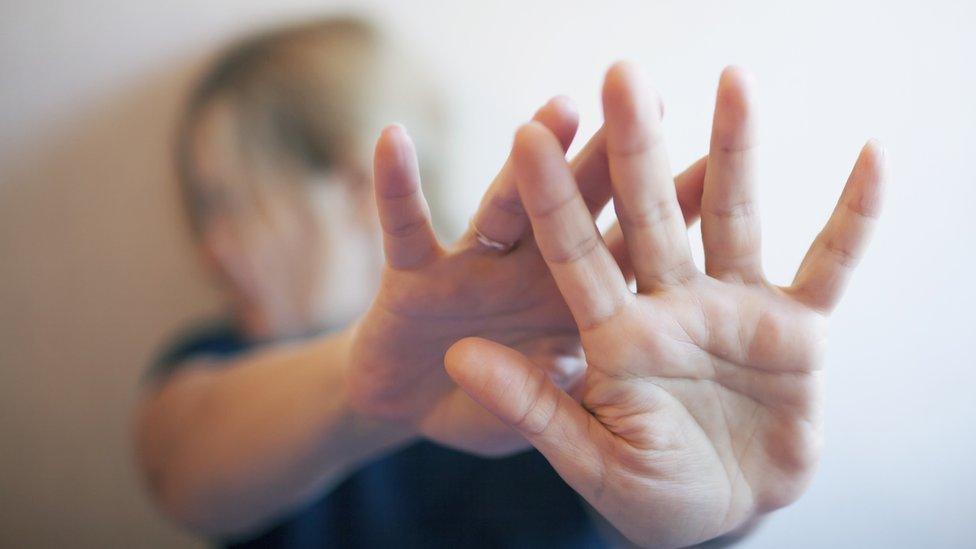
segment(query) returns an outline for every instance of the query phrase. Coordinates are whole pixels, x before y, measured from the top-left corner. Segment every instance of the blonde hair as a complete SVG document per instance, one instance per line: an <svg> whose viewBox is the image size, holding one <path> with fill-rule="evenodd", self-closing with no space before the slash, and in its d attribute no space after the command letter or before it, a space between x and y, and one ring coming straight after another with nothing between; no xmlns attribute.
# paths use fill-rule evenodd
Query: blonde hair
<svg viewBox="0 0 976 549"><path fill-rule="evenodd" d="M210 67L191 92L177 135L177 172L191 227L199 234L213 207L197 187L193 150L194 131L206 108L216 99L228 100L237 121L237 141L246 155L260 154L316 174L353 163L368 168L372 144L382 125L396 121L406 123L416 141L423 171L425 190L435 196L439 171L432 162L441 155L433 154L432 144L441 141L442 121L434 91L397 49L392 48L379 30L364 19L340 17L286 26L248 37L225 50Z"/></svg>

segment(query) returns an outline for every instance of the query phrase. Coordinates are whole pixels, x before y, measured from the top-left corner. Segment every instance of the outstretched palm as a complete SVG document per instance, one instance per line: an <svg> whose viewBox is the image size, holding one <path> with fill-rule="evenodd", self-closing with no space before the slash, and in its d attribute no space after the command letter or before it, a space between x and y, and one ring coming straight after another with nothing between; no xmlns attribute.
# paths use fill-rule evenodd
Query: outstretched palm
<svg viewBox="0 0 976 549"><path fill-rule="evenodd" d="M431 229L428 210L420 189L416 160L410 141L401 128L392 127L385 131L377 145L375 172L377 202L383 227L387 264L379 294L364 318L357 324L347 382L354 407L372 416L409 423L428 437L449 445L485 454L506 453L527 446L526 440L489 414L458 389L442 368L445 351L460 338L476 335L514 346L531 358L534 364L565 389L579 379L584 369L576 325L532 238L519 242L530 222L521 208L511 163L505 166L486 195L469 231L452 250L442 250ZM603 135L597 133L572 165L591 214L597 213L610 197L609 178ZM536 120L557 136L561 152L567 148L575 135L577 121L575 112L567 101L557 97L537 113ZM675 179L691 218L696 214L704 171L703 161ZM518 243L511 251L492 249L491 242Z"/></svg>
<svg viewBox="0 0 976 549"><path fill-rule="evenodd" d="M802 493L816 464L820 431L819 376L827 316L862 249L879 206L884 157L873 143L864 149L833 217L812 247L791 288L778 288L766 282L761 270L759 228L753 194L755 133L747 81L740 70L726 70L720 83L701 209L707 275L694 267L674 192L664 176L668 170L656 103L641 95L634 70L621 64L610 71L604 89L608 157L616 209L637 280L637 294L630 291L589 218L550 133L534 123L519 130L514 155L519 188L540 247L578 325L588 366L577 401L532 371L518 351L482 339L463 340L448 352L448 371L468 393L539 448L562 476L626 535L639 544L671 546L695 543L729 532L755 516L790 503Z"/></svg>

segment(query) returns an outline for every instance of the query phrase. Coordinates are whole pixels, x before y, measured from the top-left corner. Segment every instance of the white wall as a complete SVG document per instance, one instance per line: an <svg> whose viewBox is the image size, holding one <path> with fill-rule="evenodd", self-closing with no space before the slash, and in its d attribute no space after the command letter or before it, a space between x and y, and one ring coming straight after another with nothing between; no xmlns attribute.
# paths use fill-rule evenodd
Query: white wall
<svg viewBox="0 0 976 549"><path fill-rule="evenodd" d="M451 145L458 216L465 218L508 147L514 126L550 95L563 92L579 100L587 133L599 125L599 76L612 60L629 57L645 65L665 98L674 166L684 165L705 150L715 80L723 64L750 66L759 80L763 120L763 205L766 263L773 279L786 283L838 194L861 143L873 135L887 144L895 178L876 241L834 321L827 403L827 445L820 474L804 500L776 515L746 547L887 546L971 546L975 537L976 363L968 351L976 339L973 320L976 186L971 157L976 141L976 78L971 58L976 49L976 5L962 0L835 2L469 2L355 2L399 31L448 87L458 128ZM126 434L138 376L162 337L186 320L213 312L220 307L198 268L180 221L166 148L178 98L205 53L241 29L287 17L337 9L324 2L236 0L144 2L5 0L0 5L0 529L0 546L174 546L194 543L157 519L141 492L129 461Z"/></svg>

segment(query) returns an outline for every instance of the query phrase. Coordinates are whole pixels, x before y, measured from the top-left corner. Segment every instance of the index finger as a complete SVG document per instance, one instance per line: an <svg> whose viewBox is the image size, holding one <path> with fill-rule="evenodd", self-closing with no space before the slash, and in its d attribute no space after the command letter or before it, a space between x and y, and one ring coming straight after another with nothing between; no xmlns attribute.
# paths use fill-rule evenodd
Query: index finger
<svg viewBox="0 0 976 549"><path fill-rule="evenodd" d="M615 315L633 297L621 272L603 241L555 137L539 123L530 123L521 127L516 135L513 153L518 189L531 223L538 247L549 268L581 331L595 327Z"/></svg>

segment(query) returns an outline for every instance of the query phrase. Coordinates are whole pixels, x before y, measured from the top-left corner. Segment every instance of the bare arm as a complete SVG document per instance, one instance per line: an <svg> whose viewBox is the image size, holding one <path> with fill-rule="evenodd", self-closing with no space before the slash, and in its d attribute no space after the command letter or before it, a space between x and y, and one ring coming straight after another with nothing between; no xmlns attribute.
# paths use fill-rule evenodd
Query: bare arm
<svg viewBox="0 0 976 549"><path fill-rule="evenodd" d="M457 340L472 335L488 335L532 354L539 369L564 381L571 378L570 358L581 364L576 326L532 238L514 246L528 227L528 218L519 206L514 171L506 163L492 185L475 219L479 230L472 229L448 250L440 245L432 230L412 142L401 128L386 129L377 144L374 179L378 210L383 229L387 261L379 294L355 328L327 339L254 353L219 368L187 367L146 396L138 421L137 441L140 463L161 506L181 524L208 535L227 536L251 532L334 485L347 472L419 434L449 447L498 456L528 447L526 441L456 387L443 369L444 352ZM610 197L604 139L599 131L571 164L593 217ZM535 120L559 137L564 151L576 131L577 113L565 100L552 100L536 113ZM675 191L687 222L696 219L706 170L704 159L674 178ZM625 273L630 270L620 231L608 235L609 244ZM502 252L480 244L475 233L513 246Z"/></svg>
<svg viewBox="0 0 976 549"><path fill-rule="evenodd" d="M180 524L207 535L225 537L251 532L330 488L362 463L414 437L432 406L447 399L453 388L442 367L443 352L452 341L444 334L458 325L456 314L443 323L425 324L416 320L455 302L449 296L426 300L407 318L393 318L377 303L351 330L308 344L275 347L220 364L188 364L146 394L138 416L136 432L138 459L159 506ZM437 249L420 189L416 163L409 140L400 131L386 132L378 145L375 176L380 221L394 234L386 234L388 261L400 268L411 252ZM388 268L384 280L384 295L411 283L419 296L469 277L476 266L481 272L486 255L467 252L444 258L440 270L419 275ZM455 446L482 441L483 448L502 446L490 424L484 425L454 409L425 434ZM564 134L575 132L576 116L571 106L557 100L542 108L536 116ZM503 170L491 192L518 198L510 170ZM582 162L585 171L600 174L601 157L598 140ZM487 228L501 224L493 210L479 217ZM511 279L491 279L485 285L494 289L511 286ZM538 277L548 277L540 259L533 266ZM510 438L522 439L499 423L497 431ZM377 396L378 407L368 398L354 394L356 389ZM595 193L600 190L603 178L590 176ZM407 234L396 229L404 224L420 228ZM398 398L412 403L393 410ZM489 328L466 327L476 334ZM479 409L484 419L497 421ZM503 302L499 310L511 308Z"/></svg>
<svg viewBox="0 0 976 549"><path fill-rule="evenodd" d="M871 141L863 148L832 216L810 249L791 287L777 287L767 282L762 271L759 222L755 202L756 133L750 78L740 69L728 68L720 78L701 204L705 273L695 266L668 171L659 104L633 66L619 63L608 72L604 85L605 132L615 206L637 283L634 293L594 225L555 135L535 122L524 126L516 135L514 161L518 188L540 249L579 327L588 367L577 393L569 394L540 374L523 352L486 339L463 339L448 350L445 366L464 391L527 438L546 457L563 479L633 543L647 547L683 547L744 532L750 523L800 498L814 474L821 445L823 407L821 393L826 321L864 251L880 210L887 173L883 148Z"/></svg>
<svg viewBox="0 0 976 549"><path fill-rule="evenodd" d="M412 438L410 427L369 419L349 410L344 380L352 329L311 343L281 346L251 354L221 367L188 366L146 394L136 425L138 460L161 507L177 522L207 535L232 536L256 529L332 486L365 461Z"/></svg>

